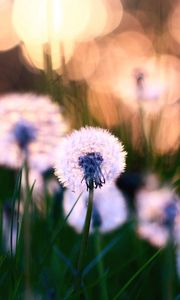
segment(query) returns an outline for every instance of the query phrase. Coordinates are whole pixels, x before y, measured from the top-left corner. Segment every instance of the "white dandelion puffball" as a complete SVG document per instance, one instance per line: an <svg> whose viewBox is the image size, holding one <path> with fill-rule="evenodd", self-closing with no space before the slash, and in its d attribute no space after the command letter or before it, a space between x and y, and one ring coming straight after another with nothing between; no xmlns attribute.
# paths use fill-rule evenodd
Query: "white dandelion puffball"
<svg viewBox="0 0 180 300"><path fill-rule="evenodd" d="M162 187L151 190L146 189L148 188L143 188L138 191L136 195L136 204L138 221L137 230L138 234L144 239L148 240L151 244L157 247L161 247L166 245L171 234L175 238L175 231L177 220L180 215L180 206L179 199L175 193L167 187Z"/></svg>
<svg viewBox="0 0 180 300"><path fill-rule="evenodd" d="M25 150L28 154L29 167L42 172L50 167L54 164L54 150L57 144L64 134L68 131L69 127L65 121L58 105L52 102L48 96L26 93L22 94L18 93L10 94L0 97L0 164L2 165L14 168L19 168L22 164Z"/></svg>
<svg viewBox="0 0 180 300"><path fill-rule="evenodd" d="M99 231L103 233L111 231L122 225L126 221L128 213L126 204L125 199L122 193L115 185L114 183L109 186L104 186L100 189L95 190L93 208L91 220L91 225L90 229L91 233L96 226L99 230ZM79 234L83 229L85 219L87 207L88 196L88 192L86 191L82 194L80 198L78 199L78 193L74 193L67 189L64 195L63 208L65 217L69 213L77 199L79 201L76 204L67 220L67 221Z"/></svg>
<svg viewBox="0 0 180 300"><path fill-rule="evenodd" d="M55 167L55 173L62 183L73 191L81 191L87 188L88 190L92 186L93 188L102 187L103 184L113 182L115 178L117 178L120 173L124 171L125 163L126 153L122 144L118 139L105 129L94 127L84 127L79 130L75 130L68 136L63 139L57 148L56 162Z"/></svg>

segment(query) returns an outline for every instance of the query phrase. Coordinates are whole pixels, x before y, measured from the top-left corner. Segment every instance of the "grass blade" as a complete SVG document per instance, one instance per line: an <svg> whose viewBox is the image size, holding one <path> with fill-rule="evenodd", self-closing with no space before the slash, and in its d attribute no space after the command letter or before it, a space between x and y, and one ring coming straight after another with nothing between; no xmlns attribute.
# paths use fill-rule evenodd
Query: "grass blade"
<svg viewBox="0 0 180 300"><path fill-rule="evenodd" d="M142 267L133 275L130 279L120 290L115 296L113 299L113 300L117 300L122 294L129 286L138 276L138 275L142 273L147 266L160 254L162 250L162 248L160 248L153 256L148 259Z"/></svg>

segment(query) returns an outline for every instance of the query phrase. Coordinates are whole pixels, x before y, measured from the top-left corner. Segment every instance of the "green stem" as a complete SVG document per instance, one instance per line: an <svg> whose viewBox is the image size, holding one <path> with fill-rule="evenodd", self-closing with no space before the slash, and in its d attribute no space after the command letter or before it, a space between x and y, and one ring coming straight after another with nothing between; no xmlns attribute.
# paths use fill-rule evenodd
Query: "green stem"
<svg viewBox="0 0 180 300"><path fill-rule="evenodd" d="M152 261L161 253L162 249L161 247L157 252L140 267L128 281L117 293L112 299L112 300L116 300L120 299L120 297L125 291L134 280L139 276Z"/></svg>
<svg viewBox="0 0 180 300"><path fill-rule="evenodd" d="M17 223L16 228L16 256L17 254L17 248L19 237L20 220L20 200L21 202L20 193L18 196L17 210L16 225ZM20 188L21 186L21 178L20 180Z"/></svg>
<svg viewBox="0 0 180 300"><path fill-rule="evenodd" d="M169 300L173 300L174 298L173 284L174 282L174 254L173 239L171 235L170 238L166 247L165 252L166 267L165 278L165 290L164 299Z"/></svg>
<svg viewBox="0 0 180 300"><path fill-rule="evenodd" d="M29 214L30 194L29 175L28 159L28 155L26 154L25 158L24 167L25 184L24 207L24 246L25 248L24 253L25 273L25 300L28 300L30 296L30 218Z"/></svg>
<svg viewBox="0 0 180 300"><path fill-rule="evenodd" d="M84 227L82 237L80 252L79 257L77 270L77 274L76 287L77 291L80 291L81 287L81 282L82 272L84 264L84 262L87 250L90 225L91 218L93 205L93 199L94 191L93 187L90 187L89 190L89 194L87 210L86 215Z"/></svg>
<svg viewBox="0 0 180 300"><path fill-rule="evenodd" d="M100 283L100 287L101 299L104 300L108 300L108 296L106 280L104 276L104 269L103 262L102 258L100 258L97 263L98 274L100 279L101 279ZM101 237L98 228L96 228L95 233L95 245L96 255L98 256L100 254L101 250Z"/></svg>

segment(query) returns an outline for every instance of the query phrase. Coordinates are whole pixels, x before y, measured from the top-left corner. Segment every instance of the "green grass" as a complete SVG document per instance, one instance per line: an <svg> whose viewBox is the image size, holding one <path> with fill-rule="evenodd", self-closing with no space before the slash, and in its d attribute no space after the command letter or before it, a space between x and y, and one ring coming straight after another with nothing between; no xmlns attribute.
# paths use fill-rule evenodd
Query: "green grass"
<svg viewBox="0 0 180 300"><path fill-rule="evenodd" d="M174 300L179 298L179 286L176 271L175 258L171 263L172 281L167 272L170 272L168 260L171 256L167 255L168 247L160 250L153 248L146 242L139 239L136 234L135 229L135 221L129 220L124 226L112 232L101 236L101 249L98 254L95 245L95 234L90 235L88 246L88 251L83 272L83 286L81 290L81 295L82 299L103 299L101 291L101 283L105 281L108 294L108 299L157 300ZM0 299L24 299L25 277L25 266L28 259L30 262L30 273L29 281L34 300L40 295L42 299L79 299L80 295L74 291L74 284L81 239L81 235L76 234L74 230L67 225L68 214L65 218L62 213L62 209L60 206L58 219L54 221L53 208L55 201L52 196L51 201L50 210L48 215L43 214L33 205L29 216L30 218L29 230L30 238L30 246L29 257L25 257L25 247L24 243L26 231L21 230L18 241L16 254L12 255L10 249L7 253L1 238L0 268L1 272L0 279ZM12 176L12 182L14 182L14 192L12 188L12 206L19 187L19 181L21 173L18 173L18 180L15 185L14 176ZM103 274L99 277L98 266L99 261L103 261ZM168 279L169 280L173 291L172 295L168 297L167 290ZM11 170L8 178L11 178Z"/></svg>

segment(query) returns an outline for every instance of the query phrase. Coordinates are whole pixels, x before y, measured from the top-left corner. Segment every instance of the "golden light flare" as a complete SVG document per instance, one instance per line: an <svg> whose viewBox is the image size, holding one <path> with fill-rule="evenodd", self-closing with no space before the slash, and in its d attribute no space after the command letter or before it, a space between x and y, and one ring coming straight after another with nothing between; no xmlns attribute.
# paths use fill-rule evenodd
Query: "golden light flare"
<svg viewBox="0 0 180 300"><path fill-rule="evenodd" d="M73 51L74 41L83 31L87 24L90 18L90 3L87 1L78 0L74 2L70 0L51 0L53 1L45 0L33 0L31 1L17 0L14 2L13 17L13 22L17 32L24 44L23 52L29 64L41 69L44 69L44 51L46 54L46 48L50 48L50 55L52 62L52 69L54 70L61 69L62 63L62 56L65 62L67 62L71 56Z"/></svg>
<svg viewBox="0 0 180 300"><path fill-rule="evenodd" d="M89 88L87 97L88 105L90 112L95 119L96 120L102 125L107 127L110 128L114 126L120 125L122 122L120 115L119 101L113 97L110 93L99 93L90 89Z"/></svg>
<svg viewBox="0 0 180 300"><path fill-rule="evenodd" d="M107 17L108 15L106 25L103 32L104 35L108 33L113 31L116 27L117 28L121 21L123 16L123 7L120 1L118 0L110 0L112 1L107 0L103 0L103 1L106 8L107 14Z"/></svg>
<svg viewBox="0 0 180 300"><path fill-rule="evenodd" d="M23 45L21 47L24 62L29 66L35 68L33 67L40 69L45 69L45 61L44 57L46 54L50 56L51 57L52 69L57 71L59 73L63 72L62 71L62 66L63 60L66 64L67 63L71 57L72 53L73 53L74 45L71 41L64 41L63 45L62 46L57 42L55 41L51 43L51 47L49 50L51 51L48 51L48 47L46 47L41 44L37 44L31 43Z"/></svg>
<svg viewBox="0 0 180 300"><path fill-rule="evenodd" d="M125 52L128 57L129 55L129 58L146 57L153 54L154 51L152 43L148 37L142 32L138 31L136 31L130 30L132 31L127 31L122 33L118 35L114 41L117 45L121 46L121 47Z"/></svg>
<svg viewBox="0 0 180 300"><path fill-rule="evenodd" d="M144 32L142 27L138 19L133 15L126 11L123 11L123 13L120 25L118 29L120 30L120 32L130 31L134 30L132 31L139 32Z"/></svg>
<svg viewBox="0 0 180 300"><path fill-rule="evenodd" d="M107 38L99 45L100 49L100 57L101 59L98 67L91 78L88 79L88 83L91 88L97 91L102 92L109 92L113 93L117 96L120 96L118 90L118 86L117 86L119 79L124 76L123 71L123 67L125 70L125 67L130 68L129 64L133 63L140 59L144 58L153 54L154 52L152 44L148 38L143 34L139 32L129 31L131 32L124 32L120 34L116 34L112 36Z"/></svg>
<svg viewBox="0 0 180 300"><path fill-rule="evenodd" d="M72 55L74 46L76 43L87 42L91 41L95 38L108 33L115 29L119 24L121 20L123 12L123 8L119 0L112 0L110 4L107 0L54 0L34 0L30 1L26 0L15 0L13 11L13 23L17 33L21 39L28 52L24 54L28 62L36 67L42 69L44 68L44 58L43 54L45 45L47 45L50 50L50 55L52 59L52 67L54 70L61 69L63 55L65 63L66 63Z"/></svg>
<svg viewBox="0 0 180 300"><path fill-rule="evenodd" d="M14 47L19 43L19 39L13 27L12 22L12 1L8 0L4 1L0 1L0 51L5 51L10 49Z"/></svg>
<svg viewBox="0 0 180 300"><path fill-rule="evenodd" d="M168 28L171 34L175 40L179 43L180 43L180 5L177 1L176 3L172 11L172 12L169 17L168 22Z"/></svg>
<svg viewBox="0 0 180 300"><path fill-rule="evenodd" d="M91 21L88 23L83 35L81 38L81 40L90 40L100 35L102 35L106 25L108 16L106 8L103 2L105 1L101 0L91 0L91 10L90 15L91 13Z"/></svg>
<svg viewBox="0 0 180 300"><path fill-rule="evenodd" d="M118 0L110 0L112 1L104 0L90 0L91 4L91 18L85 31L83 36L83 40L87 40L97 38L95 37L103 36L113 31L120 24L123 14L123 8L121 2Z"/></svg>
<svg viewBox="0 0 180 300"><path fill-rule="evenodd" d="M17 32L24 42L32 42L32 41L44 44L50 42L55 39L56 40L63 41L64 38L68 39L72 39L76 38L83 32L89 21L90 17L91 6L88 0L85 1L79 0L74 1L70 0L34 0L30 1L26 0L15 0L14 4L13 15L13 21Z"/></svg>
<svg viewBox="0 0 180 300"><path fill-rule="evenodd" d="M87 79L92 75L96 68L99 62L100 58L99 48L97 42L93 40L85 43L78 43L74 49L74 52L72 57L66 67L66 71L69 79L74 80L80 80Z"/></svg>
<svg viewBox="0 0 180 300"><path fill-rule="evenodd" d="M155 151L160 154L164 154L171 153L175 152L180 146L180 103L178 100L175 104L171 105L167 105L161 113L161 114L157 128L156 134L155 134L153 146Z"/></svg>
<svg viewBox="0 0 180 300"><path fill-rule="evenodd" d="M112 94L108 93L97 92L89 89L87 95L88 107L91 114L96 121L102 126L111 129L115 127L121 126L130 137L133 148L140 150L142 149L142 126L141 121L142 123L141 117L138 111L134 111L131 107L127 105L123 102L121 102L115 97ZM150 121L148 120L147 124L149 125Z"/></svg>

